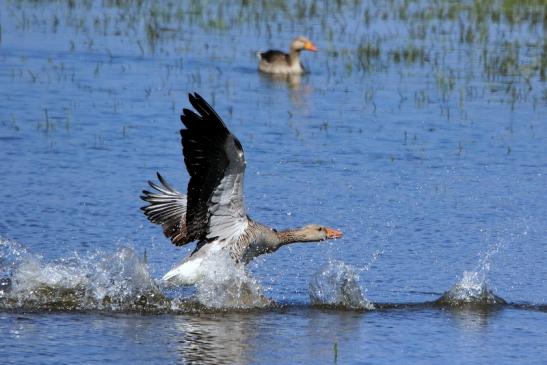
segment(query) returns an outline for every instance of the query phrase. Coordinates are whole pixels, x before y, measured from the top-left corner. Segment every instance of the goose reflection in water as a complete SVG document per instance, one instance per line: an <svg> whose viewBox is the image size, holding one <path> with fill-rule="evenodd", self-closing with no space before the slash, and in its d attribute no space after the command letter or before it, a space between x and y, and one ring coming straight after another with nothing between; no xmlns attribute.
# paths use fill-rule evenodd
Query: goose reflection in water
<svg viewBox="0 0 547 365"><path fill-rule="evenodd" d="M260 73L259 76L262 83L269 89L280 90L285 88L288 92L289 97L292 104L296 109L306 111L310 109L310 96L314 94L315 89L310 82L310 76L306 75L293 74L285 75L270 74Z"/></svg>
<svg viewBox="0 0 547 365"><path fill-rule="evenodd" d="M175 326L181 337L177 344L178 351L182 356L184 363L193 364L242 364L251 362L249 352L253 347L248 338L254 335L259 329L254 326L252 322L242 314L235 313L225 314L213 313L211 314L202 314L198 316L178 317Z"/></svg>

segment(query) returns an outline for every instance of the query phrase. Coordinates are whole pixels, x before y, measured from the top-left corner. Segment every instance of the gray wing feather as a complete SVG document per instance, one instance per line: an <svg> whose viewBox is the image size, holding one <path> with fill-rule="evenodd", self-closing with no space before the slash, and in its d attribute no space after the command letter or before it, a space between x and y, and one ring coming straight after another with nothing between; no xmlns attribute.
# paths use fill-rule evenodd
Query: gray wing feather
<svg viewBox="0 0 547 365"><path fill-rule="evenodd" d="M208 103L197 93L188 98L198 114L184 108L181 120L186 128L181 130L184 159L188 171L191 177L188 186L188 209L186 222L190 238L200 240L200 244L215 240L224 240L230 243L236 241L248 225L243 199L243 182L245 166L245 161L243 149L239 141L228 129L220 117Z"/></svg>
<svg viewBox="0 0 547 365"><path fill-rule="evenodd" d="M159 185L151 181L147 183L158 192L151 192L144 190L141 199L149 203L149 205L141 208L148 219L155 224L160 224L166 237L170 238L173 244L180 246L192 241L187 239L186 224L186 213L187 201L186 196L182 194L175 189L158 173Z"/></svg>
<svg viewBox="0 0 547 365"><path fill-rule="evenodd" d="M245 165L245 161L242 151L237 151L229 148L228 153L230 162L220 183L214 191L210 202L209 211L210 215L207 236L209 239L216 238L233 242L244 232L248 225L248 221L243 200L243 184Z"/></svg>

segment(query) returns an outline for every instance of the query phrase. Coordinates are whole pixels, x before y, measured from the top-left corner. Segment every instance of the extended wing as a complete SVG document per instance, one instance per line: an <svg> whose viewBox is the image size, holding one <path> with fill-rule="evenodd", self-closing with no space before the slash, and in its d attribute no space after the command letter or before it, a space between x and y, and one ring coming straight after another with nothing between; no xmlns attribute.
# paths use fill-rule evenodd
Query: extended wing
<svg viewBox="0 0 547 365"><path fill-rule="evenodd" d="M197 113L185 108L180 119L186 128L181 131L184 160L190 177L187 194L186 227L186 237L189 241L193 240L208 241L215 239L233 241L243 233L248 226L248 222L243 201L243 182L245 167L245 161L242 146L238 140L228 129L222 120L212 108L198 93L189 95L190 102L195 109Z"/></svg>

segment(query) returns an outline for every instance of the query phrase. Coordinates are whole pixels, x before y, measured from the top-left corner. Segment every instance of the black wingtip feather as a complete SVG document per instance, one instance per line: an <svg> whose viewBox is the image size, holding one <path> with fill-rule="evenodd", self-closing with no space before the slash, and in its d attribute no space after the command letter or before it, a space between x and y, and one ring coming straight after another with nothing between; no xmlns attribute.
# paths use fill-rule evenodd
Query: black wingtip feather
<svg viewBox="0 0 547 365"><path fill-rule="evenodd" d="M191 104L194 108L202 117L206 117L215 116L216 112L214 110L205 99L200 96L199 94L195 93L195 95L189 98L189 100Z"/></svg>
<svg viewBox="0 0 547 365"><path fill-rule="evenodd" d="M202 96L196 92L192 93L189 93L189 100L192 105L195 109L196 108L196 104L206 104L208 107L208 104Z"/></svg>
<svg viewBox="0 0 547 365"><path fill-rule="evenodd" d="M203 125L203 120L208 120L206 128L219 128L227 134L230 134L230 132L222 119L214 109L201 95L196 92L192 93L189 93L189 100L196 112L193 111L186 108L183 109L183 113L181 116L181 120L186 127L190 129L194 128L198 128Z"/></svg>

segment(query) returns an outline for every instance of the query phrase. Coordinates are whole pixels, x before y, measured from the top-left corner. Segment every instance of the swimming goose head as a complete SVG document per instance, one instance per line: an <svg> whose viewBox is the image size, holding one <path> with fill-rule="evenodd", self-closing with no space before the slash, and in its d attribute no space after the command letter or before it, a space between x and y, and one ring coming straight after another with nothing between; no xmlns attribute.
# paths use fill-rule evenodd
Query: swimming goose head
<svg viewBox="0 0 547 365"><path fill-rule="evenodd" d="M294 51L299 52L303 50L307 50L309 51L316 52L317 51L317 47L307 38L303 36L298 36L300 37L295 38L292 43L291 46L291 50Z"/></svg>

